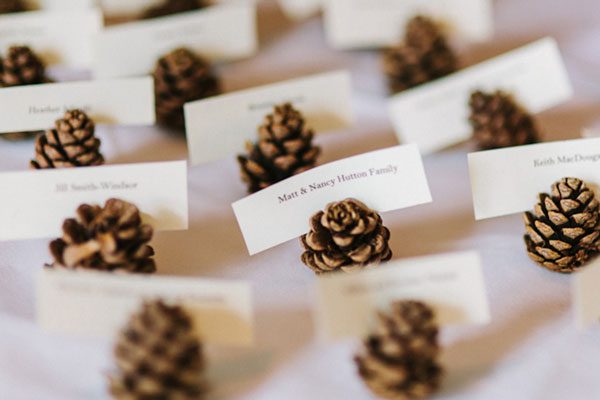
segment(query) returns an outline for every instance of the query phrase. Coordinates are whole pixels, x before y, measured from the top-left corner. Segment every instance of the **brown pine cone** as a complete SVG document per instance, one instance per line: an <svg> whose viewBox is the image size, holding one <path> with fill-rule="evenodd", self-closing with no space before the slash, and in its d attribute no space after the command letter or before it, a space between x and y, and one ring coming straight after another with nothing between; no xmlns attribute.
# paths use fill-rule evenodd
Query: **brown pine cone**
<svg viewBox="0 0 600 400"><path fill-rule="evenodd" d="M60 168L90 166L96 166L104 163L104 159L99 149L101 142L95 135L95 125L85 112L78 110L69 110L64 114L63 118L56 121L54 129L47 130L44 134L40 135L36 138L35 159L30 162L31 168L38 169Z"/></svg>
<svg viewBox="0 0 600 400"><path fill-rule="evenodd" d="M274 107L273 113L266 116L264 122L258 129L258 143L246 143L248 155L239 155L238 159L242 180L247 183L249 192L253 193L292 176L313 168L320 153L320 148L312 143L314 131L306 126L302 114L289 103L285 103Z"/></svg>
<svg viewBox="0 0 600 400"><path fill-rule="evenodd" d="M185 103L214 96L220 93L220 84L207 61L197 56L189 50L184 48L179 48L160 58L157 63L153 73L155 85L156 107L157 118L160 124L173 128L182 130L185 125L183 107Z"/></svg>
<svg viewBox="0 0 600 400"><path fill-rule="evenodd" d="M476 91L471 94L470 101L471 114L469 119L473 129L473 137L479 148L483 150L515 146L535 143L539 141L539 134L533 118L520 106L516 103L513 97L501 91L497 91L493 93L485 93L481 91Z"/></svg>
<svg viewBox="0 0 600 400"><path fill-rule="evenodd" d="M142 309L131 317L128 323L119 334L114 352L118 371L109 377L110 393L115 400L197 400L202 398L206 390L205 380L203 376L205 365L201 343L194 332L192 319L183 308L166 304L160 300L144 303Z"/></svg>
<svg viewBox="0 0 600 400"><path fill-rule="evenodd" d="M393 255L388 243L390 236L389 230L383 225L380 215L358 200L352 199L348 199L328 204L324 211L319 211L310 219L311 231L301 237L301 242L305 250L301 258L304 263L318 274L340 270L348 272L357 269L361 269L368 265L388 261Z"/></svg>
<svg viewBox="0 0 600 400"><path fill-rule="evenodd" d="M453 51L449 46L444 36L435 23L427 17L417 16L410 21L407 26L404 43L398 46L385 50L383 54L383 67L388 79L391 93L396 93L450 74L457 70L457 59Z"/></svg>
<svg viewBox="0 0 600 400"><path fill-rule="evenodd" d="M593 191L582 181L576 178L564 178L552 185L551 196L545 193L539 194L539 201L535 206L533 212L525 212L524 217L526 232L524 238L529 256L533 260L539 264L553 271L567 273L575 271L600 250L600 244L599 203Z"/></svg>
<svg viewBox="0 0 600 400"><path fill-rule="evenodd" d="M378 323L376 331L365 340L363 352L355 357L359 375L374 394L384 399L397 400L423 399L439 389L443 371L437 361L439 352L438 339L438 331L433 310L425 304L415 301L401 301L393 303L390 314L378 313Z"/></svg>
<svg viewBox="0 0 600 400"><path fill-rule="evenodd" d="M185 12L192 11L210 6L210 2L206 0L166 0L160 4L150 8L144 12L141 19L150 19Z"/></svg>
<svg viewBox="0 0 600 400"><path fill-rule="evenodd" d="M22 12L27 10L27 8L25 4L22 0L1 0L0 3L0 14L4 14L18 12Z"/></svg>
<svg viewBox="0 0 600 400"><path fill-rule="evenodd" d="M74 269L87 269L107 271L118 271L142 273L150 273L155 271L154 250L148 244L154 234L151 226L142 223L139 210L135 205L118 199L109 199L104 206L82 204L77 210L77 219L66 219L63 225L63 237L50 242L50 251L54 259L54 263L50 267Z"/></svg>

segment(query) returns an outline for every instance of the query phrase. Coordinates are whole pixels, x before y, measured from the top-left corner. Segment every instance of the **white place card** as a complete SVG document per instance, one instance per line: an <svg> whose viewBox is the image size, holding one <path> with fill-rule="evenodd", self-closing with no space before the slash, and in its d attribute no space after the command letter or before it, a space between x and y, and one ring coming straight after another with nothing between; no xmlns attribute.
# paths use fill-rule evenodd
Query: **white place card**
<svg viewBox="0 0 600 400"><path fill-rule="evenodd" d="M491 0L329 0L325 0L325 27L329 43L334 47L342 49L390 46L401 42L407 22L416 15L427 15L443 22L450 34L459 36L476 41L482 41L490 39L493 33L493 9Z"/></svg>
<svg viewBox="0 0 600 400"><path fill-rule="evenodd" d="M0 200L0 241L56 237L60 236L62 225L65 219L75 217L77 207L83 203L103 205L110 198L118 198L135 204L139 209L145 222L151 224L155 230L182 230L188 227L187 165L185 161L164 162L61 169L35 170L0 173L0 187L5 188Z"/></svg>
<svg viewBox="0 0 600 400"><path fill-rule="evenodd" d="M428 304L434 308L438 322L441 326L460 324L482 324L490 322L490 315L485 285L478 254L474 252L465 252L391 261L376 268L353 274L336 273L319 277L317 283L317 302L315 312L315 318L318 335L321 339L332 340L348 337L364 337L370 332L376 321L378 311L388 312L391 303L400 300L418 300Z"/></svg>
<svg viewBox="0 0 600 400"><path fill-rule="evenodd" d="M211 6L201 10L148 20L128 23L108 28L94 37L94 75L98 78L108 78L146 74L152 71L158 59L165 54L179 47L186 47L212 61L233 60L247 57L255 53L258 47L256 24L256 5L250 2Z"/></svg>
<svg viewBox="0 0 600 400"><path fill-rule="evenodd" d="M600 292L598 288L600 285L600 258L595 258L590 264L585 266L582 270L574 274L573 289L574 305L576 322L576 326L582 330L590 327L594 325L600 325Z"/></svg>
<svg viewBox="0 0 600 400"><path fill-rule="evenodd" d="M37 0L29 3L34 3L36 7L43 9L58 10L80 10L94 8L97 4L97 0ZM124 3L127 3L127 1L119 0Z"/></svg>
<svg viewBox="0 0 600 400"><path fill-rule="evenodd" d="M38 276L37 299L37 320L42 329L52 333L91 336L103 336L114 338L127 322L132 313L137 312L145 300L163 299L169 304L181 304L192 317L195 330L203 342L214 344L247 346L253 343L253 320L251 286L246 282L194 278L102 273L98 272L53 270L46 269Z"/></svg>
<svg viewBox="0 0 600 400"><path fill-rule="evenodd" d="M327 0L278 0L281 6L286 15L294 19L303 19L315 14L321 9L323 1Z"/></svg>
<svg viewBox="0 0 600 400"><path fill-rule="evenodd" d="M0 118L0 133L23 131L41 130L53 127L55 120L61 117L66 110L77 108L84 110L98 124L141 125L153 125L155 121L154 86L152 78L148 77L100 81L90 81L57 83L0 88L0 109L5 116L10 114L11 118Z"/></svg>
<svg viewBox="0 0 600 400"><path fill-rule="evenodd" d="M472 153L468 155L468 160L475 216L478 220L521 212L531 209L537 200L538 193L549 192L553 183L564 177L576 177L595 185L600 185L600 138L552 142Z"/></svg>
<svg viewBox="0 0 600 400"><path fill-rule="evenodd" d="M469 99L472 92L478 89L488 91L502 90L514 95L519 103L532 113L537 113L557 105L569 99L573 93L567 73L556 42L553 38L546 38L451 75L400 93L389 100L389 113L399 140L404 143L417 143L424 154L431 153L471 138L472 130L469 121Z"/></svg>
<svg viewBox="0 0 600 400"><path fill-rule="evenodd" d="M0 15L0 53L4 52L9 46L18 45L26 45L32 48L44 61L47 65L60 64L75 67L89 67L92 62L92 55L91 42L93 35L102 29L103 21L101 12L95 8L85 10L37 11Z"/></svg>
<svg viewBox="0 0 600 400"><path fill-rule="evenodd" d="M245 141L254 141L257 137L257 129L266 115L272 113L273 106L286 102L292 103L294 107L300 110L305 118L307 126L311 127L317 134L326 131L346 128L352 124L353 119L351 99L351 82L349 73L345 71L336 71L259 87L189 103L184 106L188 144L191 164L199 164L224 158L244 150Z"/></svg>
<svg viewBox="0 0 600 400"><path fill-rule="evenodd" d="M374 210L385 212L431 202L431 197L420 154L415 145L404 145L375 151L326 164L287 179L236 202L232 206L250 254L255 254L300 236L309 230L309 220L311 216L331 202L352 198L358 199Z"/></svg>

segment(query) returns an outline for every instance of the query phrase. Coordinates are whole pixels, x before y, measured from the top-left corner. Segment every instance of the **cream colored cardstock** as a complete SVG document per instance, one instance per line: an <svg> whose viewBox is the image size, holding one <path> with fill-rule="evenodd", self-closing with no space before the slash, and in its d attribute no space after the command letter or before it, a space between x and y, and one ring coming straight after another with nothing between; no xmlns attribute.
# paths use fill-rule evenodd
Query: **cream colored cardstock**
<svg viewBox="0 0 600 400"><path fill-rule="evenodd" d="M37 318L39 326L46 331L57 334L116 337L119 331L126 323L131 314L137 311L145 300L163 299L168 302L183 305L193 319L194 327L202 341L213 344L245 346L251 345L253 341L253 319L251 289L250 285L244 282L194 278L190 277L145 276L128 274L116 274L81 271L66 271L45 269L38 277L37 296Z"/></svg>
<svg viewBox="0 0 600 400"><path fill-rule="evenodd" d="M573 289L574 306L575 312L576 325L581 331L594 325L600 325L600 290L597 289L600 287L600 258L596 258L588 265L580 271L574 274Z"/></svg>
<svg viewBox="0 0 600 400"><path fill-rule="evenodd" d="M288 17L295 19L304 19L309 17L317 13L321 9L323 1L327 0L279 0L280 5Z"/></svg>
<svg viewBox="0 0 600 400"><path fill-rule="evenodd" d="M102 204L110 198L117 198L131 202L139 208L145 222L150 223L155 230L182 230L188 228L187 177L187 165L185 161L146 163L79 168L46 170L35 170L0 173L0 187L4 189L0 200L0 241L56 237L61 236L61 229L65 219L75 217L77 207L82 204Z"/></svg>
<svg viewBox="0 0 600 400"><path fill-rule="evenodd" d="M338 0L324 0L325 20L325 28L329 43L334 47L344 49L388 46L398 44L402 39L406 24L411 18L417 15L427 15L441 21L452 35L457 35L470 40L481 41L490 39L493 33L493 9L491 0Z"/></svg>
<svg viewBox="0 0 600 400"><path fill-rule="evenodd" d="M309 220L312 215L325 207L328 203L349 198L356 198L379 212L385 212L431 202L431 197L420 154L415 145L404 145L375 151L337 161L317 167L271 186L236 202L232 205L250 254L255 254L300 236L309 230Z"/></svg>
<svg viewBox="0 0 600 400"><path fill-rule="evenodd" d="M353 120L351 98L351 85L349 72L343 71L336 71L259 87L185 104L186 130L191 164L196 165L232 156L244 150L245 142L255 140L258 127L264 119L265 115L272 113L274 105L290 102L303 113L307 125L317 133L345 128L351 125Z"/></svg>
<svg viewBox="0 0 600 400"><path fill-rule="evenodd" d="M240 59L250 56L256 52L258 47L256 24L256 5L251 2L233 2L230 4L216 5L201 10L148 20L128 23L108 28L96 35L93 41L94 57L94 77L99 78L110 78L146 74L152 71L158 59L165 54L179 47L186 47L211 61L223 61Z"/></svg>
<svg viewBox="0 0 600 400"><path fill-rule="evenodd" d="M354 274L332 274L319 277L316 285L317 299L315 311L315 321L319 337L326 340L333 340L348 337L365 337L374 326L378 311L388 311L392 302L400 300L416 300L425 302L434 308L438 322L441 326L460 324L482 324L490 322L490 315L484 279L479 255L474 252L465 252L391 261L381 266Z"/></svg>
<svg viewBox="0 0 600 400"><path fill-rule="evenodd" d="M556 41L551 38L545 38L482 63L465 69L451 75L400 93L389 100L389 113L396 133L401 143L416 143L424 154L431 153L471 138L472 128L469 123L469 99L472 92L476 90L492 91L502 90L514 95L519 103L532 113L537 113L555 106L568 100L572 95L573 91Z"/></svg>
<svg viewBox="0 0 600 400"><path fill-rule="evenodd" d="M580 139L566 141L552 142L472 153L468 155L468 161L475 216L478 220L516 213L531 209L536 202L538 193L549 192L553 183L564 177L577 177L593 185L600 185L600 138Z"/></svg>
<svg viewBox="0 0 600 400"><path fill-rule="evenodd" d="M84 110L97 124L134 125L151 125L155 124L154 86L152 78L148 77L100 81L89 81L57 83L0 88L0 109L5 116L9 114L10 118L0 118L0 133L24 131L44 130L53 127L55 120L61 117L66 110L76 108Z"/></svg>
<svg viewBox="0 0 600 400"><path fill-rule="evenodd" d="M11 46L18 45L26 45L32 48L43 60L47 65L60 64L74 67L85 68L90 67L92 60L92 37L102 29L103 21L101 12L96 9L74 10L37 11L0 15L0 49L4 50Z"/></svg>

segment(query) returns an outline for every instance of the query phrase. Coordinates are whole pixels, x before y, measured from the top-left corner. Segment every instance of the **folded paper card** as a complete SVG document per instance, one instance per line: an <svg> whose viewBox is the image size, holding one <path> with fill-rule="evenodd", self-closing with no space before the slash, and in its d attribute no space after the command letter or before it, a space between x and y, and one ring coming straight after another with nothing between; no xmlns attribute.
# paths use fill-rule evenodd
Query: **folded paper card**
<svg viewBox="0 0 600 400"><path fill-rule="evenodd" d="M596 258L592 262L579 272L576 272L573 283L573 292L576 324L579 329L584 329L596 325L600 325L600 290L597 289L600 287L600 258Z"/></svg>
<svg viewBox="0 0 600 400"><path fill-rule="evenodd" d="M92 36L102 29L102 13L96 9L87 10L37 11L0 15L0 53L10 46L15 45L28 45L49 65L54 64L62 64L77 67L89 67L92 62L92 54L91 45Z"/></svg>
<svg viewBox="0 0 600 400"><path fill-rule="evenodd" d="M323 0L279 0L279 2L286 15L294 19L301 19L306 18L312 15L317 13L321 8Z"/></svg>
<svg viewBox="0 0 600 400"><path fill-rule="evenodd" d="M385 212L431 202L431 197L420 154L415 145L404 145L375 151L337 161L317 167L271 186L236 202L232 205L250 254L255 254L302 235L309 230L309 219L316 212L324 208L328 203L349 198L356 198L376 211Z"/></svg>
<svg viewBox="0 0 600 400"><path fill-rule="evenodd" d="M0 187L5 188L0 199L0 240L15 240L54 237L60 236L63 220L76 216L76 209L81 203L102 204L109 198L119 198L133 203L139 208L145 221L149 223L157 230L175 230L188 229L187 178L187 166L185 161L164 162L46 170L36 170L0 173Z"/></svg>
<svg viewBox="0 0 600 400"><path fill-rule="evenodd" d="M183 305L190 314L194 322L194 326L203 342L215 344L248 346L253 342L253 320L251 290L250 285L244 282L194 278L190 277L172 277L57 270L46 269L40 273L38 280L37 295L37 319L41 328L52 333L95 336L115 337L133 312L137 310L145 300L161 299Z"/></svg>
<svg viewBox="0 0 600 400"><path fill-rule="evenodd" d="M492 0L376 0L327 0L325 4L325 27L329 43L334 47L343 49L387 46L400 43L407 21L417 15L428 15L441 21L450 32L472 40L480 41L489 39L493 33Z"/></svg>
<svg viewBox="0 0 600 400"><path fill-rule="evenodd" d="M97 4L97 0L38 0L37 2L41 9L58 10L73 10L77 9L80 10L94 8ZM118 1L123 2L123 0Z"/></svg>
<svg viewBox="0 0 600 400"><path fill-rule="evenodd" d="M158 59L163 55L179 47L186 47L213 61L240 59L254 54L258 47L256 25L256 5L251 2L243 3L217 5L196 11L143 21L129 23L109 28L94 37L94 75L98 78L119 77L146 74L152 71Z"/></svg>
<svg viewBox="0 0 600 400"><path fill-rule="evenodd" d="M468 160L475 216L477 220L521 212L531 209L537 200L537 193L549 192L552 184L564 177L575 177L595 185L600 185L600 138L552 142L472 153L468 155Z"/></svg>
<svg viewBox="0 0 600 400"><path fill-rule="evenodd" d="M315 311L315 321L319 337L329 340L340 339L346 337L365 337L376 320L377 312L388 310L391 303L400 300L418 300L430 304L436 312L439 325L464 324L481 324L489 322L490 315L484 280L481 269L479 255L474 252L465 252L391 261L374 269L354 274L335 274L320 276L317 282L317 301Z"/></svg>
<svg viewBox="0 0 600 400"><path fill-rule="evenodd" d="M245 141L254 141L258 137L257 129L266 115L272 113L274 105L289 102L302 113L306 120L306 124L317 133L329 130L342 129L352 124L351 86L349 73L345 71L336 71L259 87L185 104L186 130L191 164L199 164L232 156L244 150Z"/></svg>
<svg viewBox="0 0 600 400"><path fill-rule="evenodd" d="M472 92L478 89L492 91L500 89L514 95L517 101L533 114L557 105L569 99L572 95L572 89L556 41L550 38L546 38L451 75L400 93L389 100L389 113L399 140L404 143L417 143L423 153L431 153L470 138L472 131L469 121L469 99Z"/></svg>
<svg viewBox="0 0 600 400"><path fill-rule="evenodd" d="M136 125L150 125L155 124L154 91L152 78L148 77L100 81L92 81L57 83L0 88L0 109L5 116L10 114L11 118L0 118L0 133L23 131L43 130L54 126L54 121L62 116L67 109L79 108L87 112L96 123L103 124Z"/></svg>

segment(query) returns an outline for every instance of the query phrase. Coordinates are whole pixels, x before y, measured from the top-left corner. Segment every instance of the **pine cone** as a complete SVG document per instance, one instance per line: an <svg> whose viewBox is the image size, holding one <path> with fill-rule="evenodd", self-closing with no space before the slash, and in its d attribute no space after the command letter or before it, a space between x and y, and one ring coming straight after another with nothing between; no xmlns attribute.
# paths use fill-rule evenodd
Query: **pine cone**
<svg viewBox="0 0 600 400"><path fill-rule="evenodd" d="M94 122L82 110L70 110L65 113L63 118L56 121L55 128L47 131L36 138L35 159L30 162L31 167L35 169L64 168L71 167L96 166L104 163L104 159L99 150L101 142L94 134L95 128Z"/></svg>
<svg viewBox="0 0 600 400"><path fill-rule="evenodd" d="M185 12L192 11L210 6L210 2L205 0L166 0L160 4L150 8L144 12L141 19L150 19Z"/></svg>
<svg viewBox="0 0 600 400"><path fill-rule="evenodd" d="M583 265L589 258L600 250L599 202L591 189L587 187L585 183L576 178L564 178L552 185L551 196L545 193L539 194L539 202L535 205L533 213L527 211L524 215L524 220L526 227L526 233L524 237L529 257L539 264L553 271L565 273L573 272Z"/></svg>
<svg viewBox="0 0 600 400"><path fill-rule="evenodd" d="M27 8L25 4L22 0L1 0L0 3L0 14L4 14L18 12L22 12L27 10Z"/></svg>
<svg viewBox="0 0 600 400"><path fill-rule="evenodd" d="M404 43L398 46L384 51L383 56L383 67L388 79L391 92L397 93L410 88L442 77L457 71L457 60L455 54L449 46L444 36L433 21L426 17L418 16L408 22Z"/></svg>
<svg viewBox="0 0 600 400"><path fill-rule="evenodd" d="M162 124L177 129L183 129L185 125L183 107L185 103L217 95L220 91L220 84L210 67L207 61L197 56L187 49L179 48L160 58L157 63L153 74L155 84L156 110L158 121Z"/></svg>
<svg viewBox="0 0 600 400"><path fill-rule="evenodd" d="M207 389L203 377L204 361L201 343L194 333L192 320L182 307L170 306L160 301L145 302L140 312L133 315L118 337L114 352L118 369L118 373L109 377L110 392L115 400L199 400Z"/></svg>
<svg viewBox="0 0 600 400"><path fill-rule="evenodd" d="M423 399L434 392L439 388L443 371L436 361L439 351L437 340L438 333L433 310L423 303L414 301L401 301L392 304L392 312L388 315L380 313L376 332L368 337L364 344L364 352L355 358L359 374L373 393L382 398L393 400Z"/></svg>
<svg viewBox="0 0 600 400"><path fill-rule="evenodd" d="M310 221L311 229L309 233L302 236L301 241L305 250L301 258L304 263L318 274L338 270L349 272L355 269L360 269L368 265L387 261L393 256L388 244L390 232L382 223L381 216L356 199L347 199L342 201L328 204L324 212L320 211L313 216Z"/></svg>
<svg viewBox="0 0 600 400"><path fill-rule="evenodd" d="M497 91L492 94L476 91L471 94L470 102L471 114L469 119L473 128L473 137L477 143L479 148L483 150L515 146L535 143L539 141L539 134L533 118L521 107L517 104L511 96L501 91Z"/></svg>
<svg viewBox="0 0 600 400"><path fill-rule="evenodd" d="M59 267L71 269L87 269L107 271L116 271L150 273L156 270L155 262L153 258L154 250L147 244L153 236L152 226L142 223L138 208L134 205L118 199L109 199L103 207L95 205L82 204L77 210L77 219L66 219L63 225L63 237L50 242L50 250L55 262L49 267Z"/></svg>
<svg viewBox="0 0 600 400"><path fill-rule="evenodd" d="M317 157L320 153L320 148L312 144L314 133L311 129L306 127L303 115L288 102L274 107L273 113L266 116L263 124L258 129L258 142L254 144L248 142L246 146L248 154L238 156L242 180L247 183L249 192L253 193L263 189L273 184L315 167Z"/></svg>

